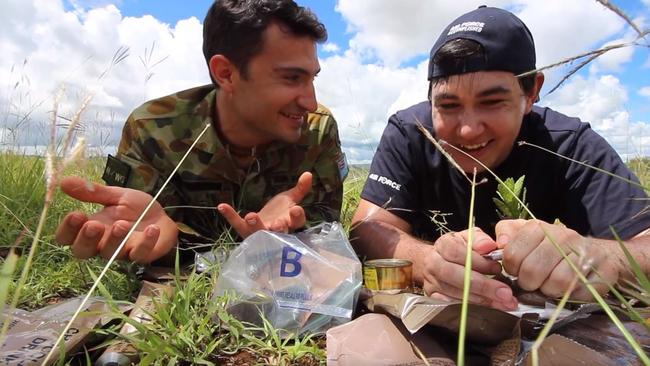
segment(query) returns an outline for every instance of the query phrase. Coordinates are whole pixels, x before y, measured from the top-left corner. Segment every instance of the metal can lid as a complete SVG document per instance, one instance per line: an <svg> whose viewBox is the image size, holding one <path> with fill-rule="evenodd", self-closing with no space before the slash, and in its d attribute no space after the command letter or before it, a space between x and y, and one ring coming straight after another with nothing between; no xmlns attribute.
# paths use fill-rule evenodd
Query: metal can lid
<svg viewBox="0 0 650 366"><path fill-rule="evenodd" d="M391 258L387 259L379 259L369 260L364 262L364 266L369 267L385 267L392 268L405 267L412 266L412 261L404 259Z"/></svg>

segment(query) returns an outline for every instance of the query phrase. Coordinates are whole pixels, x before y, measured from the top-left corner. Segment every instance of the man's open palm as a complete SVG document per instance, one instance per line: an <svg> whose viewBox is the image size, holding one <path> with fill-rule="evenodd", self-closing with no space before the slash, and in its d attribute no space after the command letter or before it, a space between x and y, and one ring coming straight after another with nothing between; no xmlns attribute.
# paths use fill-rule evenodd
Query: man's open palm
<svg viewBox="0 0 650 366"><path fill-rule="evenodd" d="M142 212L153 198L145 192L127 188L107 186L87 182L80 178L74 177L62 179L61 190L73 198L86 202L97 203L105 206L102 210L88 217L83 212L72 212L67 215L57 229L56 240L63 245L70 245L74 255L80 258L88 258L98 254L105 258L109 258L115 251ZM126 243L118 258L123 259L127 258L138 263L148 263L161 257L171 250L177 241L178 230L175 223L165 212L159 203L155 202Z"/></svg>
<svg viewBox="0 0 650 366"><path fill-rule="evenodd" d="M227 204L219 204L217 207L219 211L240 236L244 238L259 230L268 230L282 232L287 232L298 229L304 226L306 222L306 217L304 209L299 204L309 192L312 184L312 173L306 172L300 176L296 185L290 189L276 195L258 212L251 212L247 214L242 218L233 207Z"/></svg>

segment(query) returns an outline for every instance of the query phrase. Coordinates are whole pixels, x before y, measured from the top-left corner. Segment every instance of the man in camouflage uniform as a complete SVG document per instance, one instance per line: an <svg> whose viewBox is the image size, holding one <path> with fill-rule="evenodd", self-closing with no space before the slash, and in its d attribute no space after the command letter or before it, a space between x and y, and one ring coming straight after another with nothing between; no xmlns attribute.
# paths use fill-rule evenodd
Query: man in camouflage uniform
<svg viewBox="0 0 650 366"><path fill-rule="evenodd" d="M79 212L69 214L58 228L56 238L61 244L71 245L74 255L85 258L98 254L104 257L111 256L136 219L176 166L207 124L211 125L163 191L119 256L144 263L153 261L169 253L178 242L213 242L231 226L241 238L261 229L290 231L318 221L338 220L342 201L342 184L347 172L345 157L341 152L336 123L329 111L316 103L312 81L319 70L315 43L326 40L326 30L310 11L298 6L291 0L242 1L220 0L213 4L204 21L204 52L214 84L184 91L148 102L132 112L126 123L116 157L109 156L104 178L110 187L96 184L90 187L77 177L62 181L62 190L76 199L105 205L103 210L89 217Z"/></svg>

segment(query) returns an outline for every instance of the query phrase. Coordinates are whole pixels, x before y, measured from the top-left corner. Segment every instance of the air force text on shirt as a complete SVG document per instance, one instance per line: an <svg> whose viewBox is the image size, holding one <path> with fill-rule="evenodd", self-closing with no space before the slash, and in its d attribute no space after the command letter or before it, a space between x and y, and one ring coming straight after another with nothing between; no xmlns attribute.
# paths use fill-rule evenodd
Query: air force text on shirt
<svg viewBox="0 0 650 366"><path fill-rule="evenodd" d="M390 179L383 176L380 176L374 173L369 175L369 179L376 181L380 183L388 186L398 191L400 191L401 185L400 183L395 182Z"/></svg>

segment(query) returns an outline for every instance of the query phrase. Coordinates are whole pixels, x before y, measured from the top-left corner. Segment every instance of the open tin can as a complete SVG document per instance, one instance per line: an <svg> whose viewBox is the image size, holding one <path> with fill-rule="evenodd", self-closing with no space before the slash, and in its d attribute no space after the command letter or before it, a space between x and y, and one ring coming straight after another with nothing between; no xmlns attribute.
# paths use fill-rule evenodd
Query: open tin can
<svg viewBox="0 0 650 366"><path fill-rule="evenodd" d="M363 268L364 281L365 287L374 292L394 294L411 291L413 287L412 280L412 270L413 264L411 261L403 259L377 259L365 261Z"/></svg>

